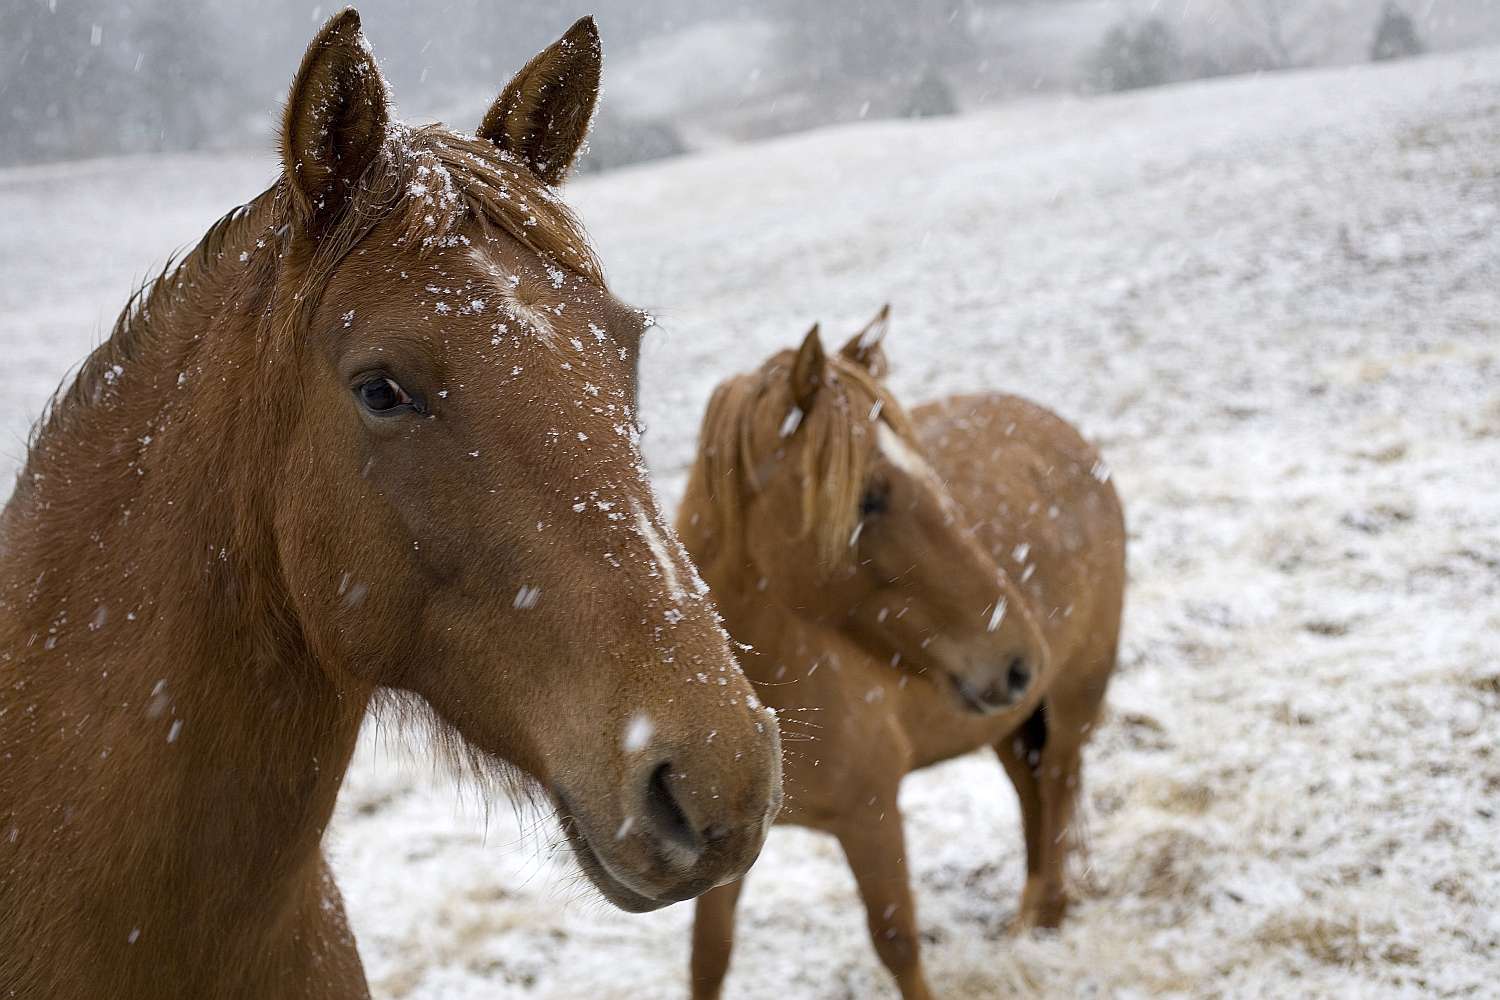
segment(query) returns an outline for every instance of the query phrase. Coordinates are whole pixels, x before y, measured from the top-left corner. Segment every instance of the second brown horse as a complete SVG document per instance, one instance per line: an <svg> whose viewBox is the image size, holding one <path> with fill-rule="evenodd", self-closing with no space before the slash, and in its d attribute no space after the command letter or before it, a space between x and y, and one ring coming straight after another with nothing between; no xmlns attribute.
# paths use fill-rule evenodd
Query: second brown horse
<svg viewBox="0 0 1500 1000"><path fill-rule="evenodd" d="M898 788L906 773L979 748L992 747L1019 793L1028 872L1017 924L1056 927L1066 908L1063 878L1083 745L1096 719L1116 657L1125 578L1125 531L1121 508L1101 458L1068 423L1031 402L998 393L952 397L906 412L883 385L886 309L835 356L825 355L815 326L798 351L785 351L716 389L703 424L699 453L678 518L681 536L709 584L734 639L753 648L740 658L761 699L782 712L784 737L801 749L785 759L787 803L778 821L829 832L839 839L862 895L874 945L907 1000L931 997L919 956L917 920L908 878ZM728 968L740 881L700 896L693 936L692 985L697 1000L717 998ZM816 726L800 732L796 719L813 719Z"/></svg>

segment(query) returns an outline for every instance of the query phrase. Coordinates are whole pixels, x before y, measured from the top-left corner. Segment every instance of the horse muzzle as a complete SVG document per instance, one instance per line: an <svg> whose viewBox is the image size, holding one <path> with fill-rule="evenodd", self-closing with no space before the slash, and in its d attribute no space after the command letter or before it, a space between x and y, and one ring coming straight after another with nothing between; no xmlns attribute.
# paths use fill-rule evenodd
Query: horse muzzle
<svg viewBox="0 0 1500 1000"><path fill-rule="evenodd" d="M964 674L950 674L951 686L961 707L966 711L977 714L992 715L1014 707L1024 701L1034 686L1040 672L1025 655L1014 655L1003 659L1001 663L989 668Z"/></svg>
<svg viewBox="0 0 1500 1000"><path fill-rule="evenodd" d="M600 822L574 807L567 795L554 791L562 827L585 875L612 904L629 912L645 912L688 899L743 876L754 863L782 803L779 739L768 758L768 772L733 795L719 782L695 776L691 759L680 765L673 760L650 758L634 769L622 796L622 819Z"/></svg>

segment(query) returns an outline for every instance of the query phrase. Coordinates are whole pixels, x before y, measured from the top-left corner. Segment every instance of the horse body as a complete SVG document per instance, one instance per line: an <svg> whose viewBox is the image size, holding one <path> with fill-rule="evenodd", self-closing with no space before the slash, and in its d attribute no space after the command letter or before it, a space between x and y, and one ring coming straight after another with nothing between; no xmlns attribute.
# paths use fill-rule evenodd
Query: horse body
<svg viewBox="0 0 1500 1000"><path fill-rule="evenodd" d="M365 998L365 977L320 845L366 711L376 696L432 723L440 746L484 780L529 782L554 805L585 873L619 907L643 911L688 897L749 867L780 797L777 732L737 667L694 571L657 511L634 431L635 363L644 318L612 298L575 222L551 193L582 144L598 81L598 36L585 20L521 70L472 139L435 126L413 132L388 122L385 88L352 11L340 13L315 38L291 91L283 132L284 174L271 189L217 223L196 248L136 299L39 424L15 491L0 517L0 998Z"/></svg>
<svg viewBox="0 0 1500 1000"><path fill-rule="evenodd" d="M0 706L0 865L6 905L0 909L0 979L17 997L342 995L324 990L326 969L360 968L319 846L372 689L329 676L286 617L286 597L254 562L268 558L261 546L240 544L242 535L268 528L244 521L259 491L247 480L263 456L243 439L256 430L226 411L220 378L258 371L253 338L238 334L243 322L271 305L253 286L236 299L245 274L237 256L252 247L268 211L264 203L234 222L211 262L188 261L178 279L193 282L195 297L153 296L156 331L183 328L200 335L121 337L85 364L75 399L63 401L36 441L26 470L0 522L5 555L0 571L0 660L16 687ZM204 301L234 304L197 327L193 313Z"/></svg>
<svg viewBox="0 0 1500 1000"><path fill-rule="evenodd" d="M785 766L787 800L778 822L805 826L838 836L858 883L876 948L908 1000L930 997L921 967L914 905L908 884L898 791L904 775L984 746L993 747L1018 791L1028 855L1028 876L1016 924L1055 926L1066 908L1062 880L1072 808L1079 789L1080 749L1096 719L1115 660L1124 585L1124 525L1120 506L1098 454L1065 421L1022 398L990 394L953 397L911 411L912 442L956 503L955 529L968 535L1016 585L1010 591L1043 635L1049 654L1039 676L1006 709L982 716L954 698L941 665L898 655L852 624L864 619L863 609L836 601L785 601L775 581L796 567L767 565L721 533L707 481L694 474L678 522L736 640L754 647L740 658L759 695L780 714L789 750ZM700 1000L717 998L728 964L739 884L712 891L699 900L693 940L693 995ZM872 409L858 373L840 361L824 381L846 383L840 406L857 421Z"/></svg>

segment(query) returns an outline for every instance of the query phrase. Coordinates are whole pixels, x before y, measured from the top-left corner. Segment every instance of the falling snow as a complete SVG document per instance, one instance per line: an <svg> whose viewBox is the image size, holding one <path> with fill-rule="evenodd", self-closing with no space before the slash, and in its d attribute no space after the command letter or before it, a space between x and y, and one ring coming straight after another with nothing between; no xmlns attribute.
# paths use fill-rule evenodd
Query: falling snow
<svg viewBox="0 0 1500 1000"><path fill-rule="evenodd" d="M649 744L655 732L655 726L650 717L643 713L637 713L631 716L622 740L622 747L626 752L635 753L645 749Z"/></svg>
<svg viewBox="0 0 1500 1000"><path fill-rule="evenodd" d="M679 492L712 385L794 343L813 318L849 337L881 302L892 300L891 384L902 399L1000 387L1040 399L1081 424L1108 458L1088 472L1124 496L1133 544L1125 644L1108 714L1089 749L1084 805L1091 849L1070 920L1056 935L1005 935L1026 870L1013 794L991 755L971 755L914 776L902 789L909 858L934 989L951 1000L1009 996L1483 996L1492 989L1499 938L1494 725L1500 656L1500 406L1494 397L1500 220L1491 179L1500 155L1500 54L1489 50L1380 67L1226 80L1105 99L1038 98L951 120L861 124L579 182L567 194L594 232L617 296L663 304L673 336L649 335L642 358L647 454L669 499ZM347 779L328 844L377 999L685 995L688 906L631 917L579 899L542 833L498 808L486 820L370 731ZM0 410L15 441L149 259L196 237L234 201L261 189L268 160L209 153L73 164L62 187L30 168L5 174L0 211L17 237L2 243ZM895 996L870 946L837 843L806 831L778 828L747 885L727 996L745 1000ZM174 691L147 687L132 699L134 718L179 755L203 744L175 716ZM625 523L605 576L626 557L685 573L664 530ZM485 286L489 315L512 317L513 286ZM369 584L349 577L337 589L349 615L365 600ZM107 642L131 620L120 607L98 623ZM107 255L99 253L99 218L113 219ZM179 387L222 373L177 373ZM134 945L144 930L125 924L116 933Z"/></svg>

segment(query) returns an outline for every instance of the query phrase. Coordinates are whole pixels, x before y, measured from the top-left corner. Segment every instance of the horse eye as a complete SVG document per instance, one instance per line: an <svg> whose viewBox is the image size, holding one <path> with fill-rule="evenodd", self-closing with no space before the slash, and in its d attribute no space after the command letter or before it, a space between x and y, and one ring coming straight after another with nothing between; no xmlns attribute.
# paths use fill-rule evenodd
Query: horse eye
<svg viewBox="0 0 1500 1000"><path fill-rule="evenodd" d="M356 390L361 402L369 411L377 413L386 413L404 406L414 406L413 400L395 381L387 377L380 376L369 379L359 385Z"/></svg>
<svg viewBox="0 0 1500 1000"><path fill-rule="evenodd" d="M884 513L887 509L888 501L887 492L883 489L872 489L865 490L860 501L860 515L865 518Z"/></svg>

